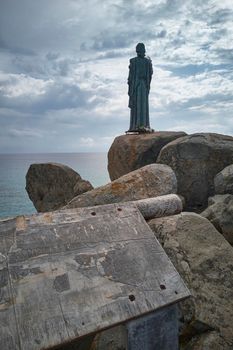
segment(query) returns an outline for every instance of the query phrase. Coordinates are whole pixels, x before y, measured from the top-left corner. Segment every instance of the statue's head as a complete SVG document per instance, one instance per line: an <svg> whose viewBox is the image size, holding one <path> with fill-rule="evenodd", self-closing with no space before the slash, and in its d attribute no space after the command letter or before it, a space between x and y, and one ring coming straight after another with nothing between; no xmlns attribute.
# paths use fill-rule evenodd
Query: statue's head
<svg viewBox="0 0 233 350"><path fill-rule="evenodd" d="M145 46L143 43L138 43L136 46L136 51L138 55L138 56L143 57L145 56L145 51L146 53Z"/></svg>

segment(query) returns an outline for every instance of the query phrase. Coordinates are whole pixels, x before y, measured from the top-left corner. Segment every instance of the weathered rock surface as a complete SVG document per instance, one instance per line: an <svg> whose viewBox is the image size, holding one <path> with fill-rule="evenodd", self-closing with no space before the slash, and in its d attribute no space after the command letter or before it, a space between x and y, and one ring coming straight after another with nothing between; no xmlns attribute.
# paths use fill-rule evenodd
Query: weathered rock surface
<svg viewBox="0 0 233 350"><path fill-rule="evenodd" d="M131 135L123 135L116 137L108 152L108 169L110 177L112 181L132 171L142 167L149 164L155 163L159 153L162 148L168 143L178 138L187 135L183 132L170 132L162 131L147 134Z"/></svg>
<svg viewBox="0 0 233 350"><path fill-rule="evenodd" d="M31 164L26 175L26 189L30 198L38 212L44 212L59 209L69 202L72 198L89 190L93 189L93 187L89 181L83 180L79 174L67 166L56 163L44 163L40 164Z"/></svg>
<svg viewBox="0 0 233 350"><path fill-rule="evenodd" d="M176 193L177 183L175 175L172 169L168 166L161 164L151 164L127 174L112 182L92 190L76 197L71 200L66 207L67 208L83 207L90 206L129 201L159 196L172 193Z"/></svg>
<svg viewBox="0 0 233 350"><path fill-rule="evenodd" d="M219 233L209 221L199 215L192 213L180 213L182 214L163 218L159 218L149 221L149 225L152 229L167 253L173 263L190 290L193 297L181 303L181 320L183 324L181 328L181 337L182 349L188 350L192 349L199 350L215 349L228 350L233 349L233 249L220 233Z"/></svg>
<svg viewBox="0 0 233 350"><path fill-rule="evenodd" d="M215 194L233 194L233 164L231 164L218 173L215 177L214 180Z"/></svg>
<svg viewBox="0 0 233 350"><path fill-rule="evenodd" d="M217 173L233 162L233 137L224 135L207 133L201 133L182 137L164 146L157 159L157 163L161 163L169 165L174 171L177 177L178 185L178 193L185 197L186 204L186 208L200 211L206 207L208 198L214 194L214 178Z"/></svg>
<svg viewBox="0 0 233 350"><path fill-rule="evenodd" d="M127 350L127 331L125 327L121 325L114 327L97 334L90 350Z"/></svg>
<svg viewBox="0 0 233 350"><path fill-rule="evenodd" d="M183 347L182 346L182 350L218 350L231 349L227 343L223 340L218 332L212 331L210 332L203 333L201 334L193 337L190 342L188 342L187 346Z"/></svg>
<svg viewBox="0 0 233 350"><path fill-rule="evenodd" d="M226 194L224 195L216 195L209 198L208 203L209 205L207 209L201 213L201 217L202 216L208 219L215 227L220 233L222 233L226 240L232 245L233 245L233 194Z"/></svg>

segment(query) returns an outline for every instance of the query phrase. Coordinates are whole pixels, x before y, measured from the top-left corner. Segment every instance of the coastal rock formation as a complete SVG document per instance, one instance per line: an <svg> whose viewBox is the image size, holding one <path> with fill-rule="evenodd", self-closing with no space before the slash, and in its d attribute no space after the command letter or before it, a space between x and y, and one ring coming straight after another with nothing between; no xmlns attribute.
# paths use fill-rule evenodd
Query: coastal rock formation
<svg viewBox="0 0 233 350"><path fill-rule="evenodd" d="M218 173L215 177L214 180L215 194L233 194L233 164L231 164Z"/></svg>
<svg viewBox="0 0 233 350"><path fill-rule="evenodd" d="M163 218L159 218L149 221L149 225L153 231L183 279L194 296L185 301L181 302L181 321L183 324L181 328L181 349L190 350L201 350L214 349L229 350L233 348L233 330L232 326L233 320L233 251L231 246L209 221L199 215L192 213L180 213L182 214Z"/></svg>
<svg viewBox="0 0 233 350"><path fill-rule="evenodd" d="M223 195L217 195L210 197L208 201L208 205L209 205L207 209L200 214L209 220L215 227L220 233L222 233L226 240L232 245L233 245L233 194L225 194Z"/></svg>
<svg viewBox="0 0 233 350"><path fill-rule="evenodd" d="M208 198L214 194L214 178L216 174L230 164L232 164L233 156L233 137L224 135L209 133L200 133L198 134L188 135L171 142L163 147L157 159L157 163L161 163L169 165L174 171L177 177L178 185L178 193L185 197L186 204L186 208L196 211L200 211L206 207Z"/></svg>
<svg viewBox="0 0 233 350"><path fill-rule="evenodd" d="M207 330L207 332L199 334L195 336L188 342L187 346L182 347L181 350L228 350L232 349L232 347L224 341L218 332L213 331L209 332Z"/></svg>
<svg viewBox="0 0 233 350"><path fill-rule="evenodd" d="M103 186L94 189L76 197L71 200L66 207L67 208L83 207L113 203L124 201L130 201L159 196L172 193L176 193L177 185L176 177L173 171L169 166L161 164L152 164L141 168L123 176L116 180Z"/></svg>
<svg viewBox="0 0 233 350"><path fill-rule="evenodd" d="M94 188L89 181L83 180L79 174L67 166L56 163L44 163L40 164L31 164L26 175L26 189L29 196L38 212L44 212L58 209L67 204L70 200L76 196Z"/></svg>
<svg viewBox="0 0 233 350"><path fill-rule="evenodd" d="M157 132L145 134L141 134L123 135L116 137L108 152L108 169L110 177L112 181L132 171L149 164L155 163L159 153L162 148L168 143L178 138L187 135L183 132L162 132Z"/></svg>
<svg viewBox="0 0 233 350"><path fill-rule="evenodd" d="M127 350L127 331L125 326L119 325L106 330L99 333L95 336L95 339L90 350Z"/></svg>

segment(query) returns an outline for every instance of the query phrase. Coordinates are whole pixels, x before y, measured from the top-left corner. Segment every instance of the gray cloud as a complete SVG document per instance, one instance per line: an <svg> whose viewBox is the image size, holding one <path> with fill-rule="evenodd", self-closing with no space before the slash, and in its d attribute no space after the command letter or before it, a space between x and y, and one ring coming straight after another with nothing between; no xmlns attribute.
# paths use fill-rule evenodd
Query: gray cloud
<svg viewBox="0 0 233 350"><path fill-rule="evenodd" d="M0 103L3 108L17 108L18 111L23 111L38 114L40 114L50 110L60 110L68 108L70 109L75 108L80 108L93 107L93 103L88 103L88 98L90 98L90 94L86 91L84 91L77 86L77 84L72 83L68 83L61 81L56 81L49 84L45 88L44 92L36 94L29 99L28 98L28 93L14 96L4 95L0 95ZM12 83L11 79L10 82L4 82L3 85L7 86L7 84Z"/></svg>
<svg viewBox="0 0 233 350"><path fill-rule="evenodd" d="M0 17L0 106L0 117L1 151L24 151L27 146L38 152L45 151L106 150L114 136L127 130L129 121L129 111L127 107L127 89L128 59L134 55L137 42L145 42L148 55L153 59L154 71L150 97L151 121L156 129L171 129L176 130L184 128L187 132L197 131L197 125L210 127L210 131L223 132L233 134L232 115L232 62L233 57L232 34L232 14L233 6L228 1L192 0L185 2L181 0L111 0L104 2L97 0L57 0L33 2L26 0L9 0L1 2Z"/></svg>
<svg viewBox="0 0 233 350"><path fill-rule="evenodd" d="M222 23L226 24L226 22L232 22L233 12L231 9L225 8L221 8L223 9L219 9L213 13L209 22L210 25L222 24Z"/></svg>
<svg viewBox="0 0 233 350"><path fill-rule="evenodd" d="M231 69L233 69L233 48L218 48L214 50L218 56L220 58L225 62L229 62L231 65Z"/></svg>

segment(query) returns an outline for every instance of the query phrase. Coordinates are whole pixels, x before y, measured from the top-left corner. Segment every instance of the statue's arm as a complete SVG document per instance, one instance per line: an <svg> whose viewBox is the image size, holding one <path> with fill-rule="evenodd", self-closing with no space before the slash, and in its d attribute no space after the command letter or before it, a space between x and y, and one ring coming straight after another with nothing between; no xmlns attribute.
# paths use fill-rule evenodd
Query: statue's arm
<svg viewBox="0 0 233 350"><path fill-rule="evenodd" d="M148 94L150 90L150 85L152 78L153 72L153 68L151 59L149 59L149 63L148 76L147 80L148 84L147 82L148 90Z"/></svg>
<svg viewBox="0 0 233 350"><path fill-rule="evenodd" d="M133 63L131 59L130 58L129 65L129 69L128 84L129 86L128 91L128 95L130 96L132 95L133 83Z"/></svg>
<svg viewBox="0 0 233 350"><path fill-rule="evenodd" d="M132 81L132 63L130 59L129 69L129 73L127 82L128 84L128 93L129 97L131 95Z"/></svg>
<svg viewBox="0 0 233 350"><path fill-rule="evenodd" d="M150 58L149 63L149 71L150 81L151 81L153 73L153 70L152 61Z"/></svg>

